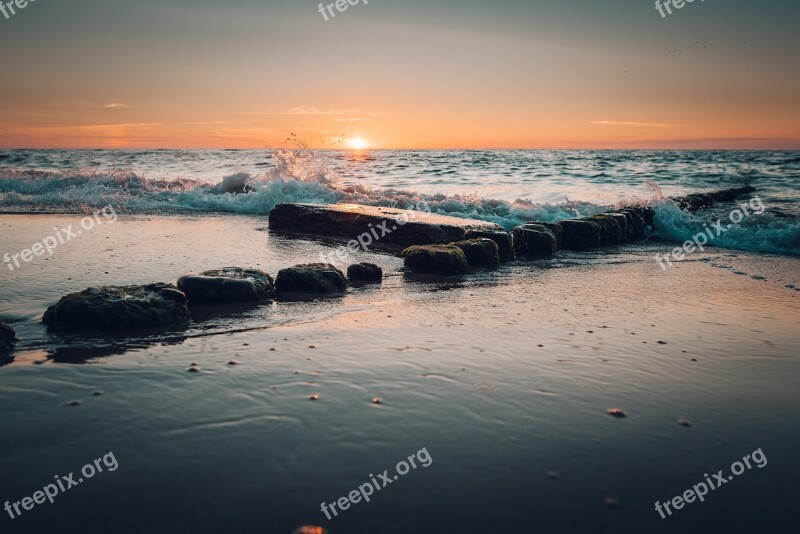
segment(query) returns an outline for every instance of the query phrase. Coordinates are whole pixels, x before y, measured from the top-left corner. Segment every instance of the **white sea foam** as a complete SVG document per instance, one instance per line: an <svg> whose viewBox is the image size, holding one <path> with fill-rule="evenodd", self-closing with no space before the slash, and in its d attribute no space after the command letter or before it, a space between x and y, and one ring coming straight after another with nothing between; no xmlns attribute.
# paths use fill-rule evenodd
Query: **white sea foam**
<svg viewBox="0 0 800 534"><path fill-rule="evenodd" d="M95 151L44 151L0 152L0 207L1 211L28 212L86 212L111 204L121 213L184 214L195 213L267 214L277 204L288 202L348 202L404 208L426 201L434 213L491 221L509 229L528 220L553 221L592 215L621 205L652 205L656 210L656 230L661 238L681 243L699 231L716 216L713 210L694 214L681 211L647 175L660 173L664 154L649 155L655 163L650 174L639 167L647 157L620 153L540 152L534 177L530 175L534 152L506 153L457 151L451 152L382 152L371 155L280 149L258 159L253 153L219 152L174 153L162 151L122 155ZM768 212L748 219L714 242L716 246L761 252L800 255L800 224L795 216L780 216L795 200L779 176L773 176L767 185L784 193L778 208L764 195ZM498 195L458 192L459 188L477 188L476 180L483 180L485 190L493 182ZM770 164L794 173L798 163L786 155ZM765 164L751 154L748 160L761 178L767 175ZM695 179L696 186L686 185L685 191L709 190L707 177ZM681 162L675 163L677 177L688 173ZM503 174L493 180L488 177L493 165ZM706 175L714 175L720 170L707 162ZM658 180L674 191L673 179ZM362 176L364 164L373 174ZM120 159L129 165L109 164ZM224 169L213 178L216 166Z"/></svg>

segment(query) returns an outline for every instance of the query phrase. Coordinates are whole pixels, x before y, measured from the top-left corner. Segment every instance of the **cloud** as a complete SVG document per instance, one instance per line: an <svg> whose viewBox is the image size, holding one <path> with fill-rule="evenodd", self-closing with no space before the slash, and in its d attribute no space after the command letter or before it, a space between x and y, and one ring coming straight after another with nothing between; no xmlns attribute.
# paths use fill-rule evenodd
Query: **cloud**
<svg viewBox="0 0 800 534"><path fill-rule="evenodd" d="M28 129L33 131L48 130L70 130L93 129L118 128L137 128L159 126L165 125L163 123L128 123L124 124L104 124L82 125L47 126L41 126L29 127Z"/></svg>
<svg viewBox="0 0 800 534"><path fill-rule="evenodd" d="M121 103L111 103L104 105L104 108L111 109L121 109L128 108L128 105Z"/></svg>
<svg viewBox="0 0 800 534"><path fill-rule="evenodd" d="M274 115L297 116L340 116L350 114L374 116L380 115L376 113L368 113L363 110L359 109L320 110L315 107L301 106L295 107L280 111L242 111L236 113L248 115Z"/></svg>
<svg viewBox="0 0 800 534"><path fill-rule="evenodd" d="M678 124L656 123L635 122L621 121L600 120L602 121L590 121L590 124L609 126L622 126L645 127L664 128L682 126Z"/></svg>

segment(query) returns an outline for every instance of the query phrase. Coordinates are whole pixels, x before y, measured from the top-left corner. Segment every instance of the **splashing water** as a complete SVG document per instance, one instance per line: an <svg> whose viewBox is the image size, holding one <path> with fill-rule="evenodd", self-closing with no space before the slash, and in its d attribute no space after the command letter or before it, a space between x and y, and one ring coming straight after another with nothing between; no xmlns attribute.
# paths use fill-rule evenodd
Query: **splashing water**
<svg viewBox="0 0 800 534"><path fill-rule="evenodd" d="M800 254L800 226L797 221L799 194L791 184L800 174L800 158L790 153L713 153L537 151L379 151L364 153L312 150L304 146L270 151L161 151L139 152L101 151L0 151L0 210L15 212L86 212L111 204L119 213L176 214L228 213L265 215L278 204L288 202L347 202L409 209L424 200L434 213L491 221L509 229L528 220L553 221L592 215L622 205L650 205L656 207L656 227L660 238L677 241L688 239L719 215L714 211L692 214L680 211L667 195L724 188L749 183L756 185L770 212L747 219L713 243L718 246L773 253Z"/></svg>

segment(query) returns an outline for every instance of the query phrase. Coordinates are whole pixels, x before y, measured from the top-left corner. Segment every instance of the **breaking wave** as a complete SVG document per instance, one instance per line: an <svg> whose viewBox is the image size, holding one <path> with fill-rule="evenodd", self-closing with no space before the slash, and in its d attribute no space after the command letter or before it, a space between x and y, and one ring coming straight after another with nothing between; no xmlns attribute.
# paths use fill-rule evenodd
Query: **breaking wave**
<svg viewBox="0 0 800 534"><path fill-rule="evenodd" d="M0 211L30 213L40 212L53 213L89 212L111 204L119 213L140 214L191 214L216 213L266 215L278 204L290 202L330 203L347 202L387 207L412 208L424 200L434 213L494 222L508 229L528 221L552 221L589 216L622 205L651 205L657 210L655 224L658 237L671 241L682 242L689 239L722 214L711 211L692 213L681 211L676 203L666 198L654 182L644 180L647 190L643 195L617 199L606 204L564 199L560 202L535 202L522 198L511 201L486 198L476 194L427 194L391 187L375 188L365 183L345 183L317 152L305 149L281 149L272 153L272 167L261 173L240 169L214 184L191 178L148 178L128 168L99 171L82 168L66 171L8 167L0 167ZM713 241L714 246L761 252L800 255L800 223L796 217L767 211L748 217Z"/></svg>

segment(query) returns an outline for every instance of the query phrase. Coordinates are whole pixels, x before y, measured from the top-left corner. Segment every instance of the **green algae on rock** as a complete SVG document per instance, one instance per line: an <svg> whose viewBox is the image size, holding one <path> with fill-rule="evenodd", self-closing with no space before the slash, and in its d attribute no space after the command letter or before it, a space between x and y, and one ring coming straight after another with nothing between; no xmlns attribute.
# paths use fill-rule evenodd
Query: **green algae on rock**
<svg viewBox="0 0 800 534"><path fill-rule="evenodd" d="M64 296L55 304L50 306L43 315L42 322L50 328L76 330L124 331L152 327L160 327L188 323L191 319L185 294L172 284L155 283L142 286L110 286L91 288Z"/></svg>

